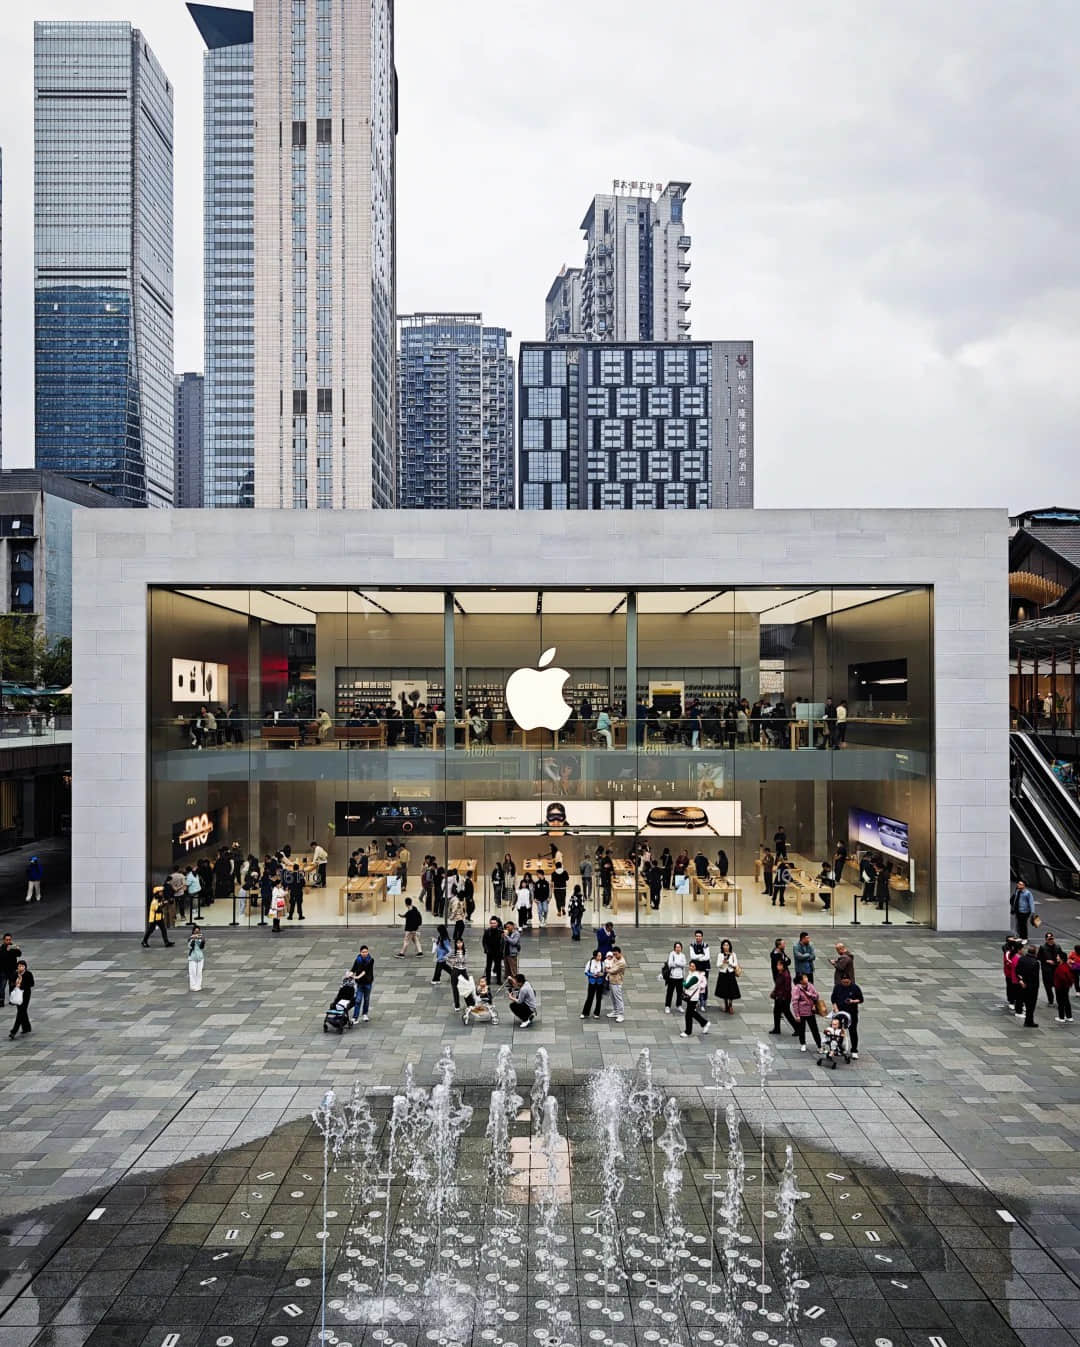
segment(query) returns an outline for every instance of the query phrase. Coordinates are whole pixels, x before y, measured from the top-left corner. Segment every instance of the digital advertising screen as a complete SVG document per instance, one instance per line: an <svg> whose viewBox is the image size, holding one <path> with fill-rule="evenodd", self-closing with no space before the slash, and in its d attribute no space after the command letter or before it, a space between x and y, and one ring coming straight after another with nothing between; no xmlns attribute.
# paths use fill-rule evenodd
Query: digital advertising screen
<svg viewBox="0 0 1080 1347"><path fill-rule="evenodd" d="M459 802L431 801L416 803L395 801L355 802L337 801L335 807L335 829L337 837L441 835L447 827L460 827L462 818L462 807Z"/></svg>
<svg viewBox="0 0 1080 1347"><path fill-rule="evenodd" d="M853 807L849 809L849 839L852 843L880 851L907 863L909 856L909 840L907 823L861 809Z"/></svg>

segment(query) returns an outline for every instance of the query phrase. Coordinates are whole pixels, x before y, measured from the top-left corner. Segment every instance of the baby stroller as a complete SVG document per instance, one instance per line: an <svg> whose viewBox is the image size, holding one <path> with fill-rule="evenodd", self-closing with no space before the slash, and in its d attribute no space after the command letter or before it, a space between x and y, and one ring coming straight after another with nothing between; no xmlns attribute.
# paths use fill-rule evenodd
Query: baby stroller
<svg viewBox="0 0 1080 1347"><path fill-rule="evenodd" d="M355 1004L355 983L350 976L344 980L325 1015L323 1023L323 1033L332 1031L342 1034L352 1027L351 1012Z"/></svg>
<svg viewBox="0 0 1080 1347"><path fill-rule="evenodd" d="M462 1010L462 1022L467 1027L472 1027L480 1025L498 1025L499 1021L498 1012L492 1003L484 1000L477 1000L473 1006L463 1005Z"/></svg>
<svg viewBox="0 0 1080 1347"><path fill-rule="evenodd" d="M852 1059L848 1039L848 1031L850 1024L850 1013L843 1011L836 1011L830 1016L822 1036L822 1045L816 1062L819 1066L826 1062L832 1069L836 1068L837 1057L842 1057L849 1065Z"/></svg>

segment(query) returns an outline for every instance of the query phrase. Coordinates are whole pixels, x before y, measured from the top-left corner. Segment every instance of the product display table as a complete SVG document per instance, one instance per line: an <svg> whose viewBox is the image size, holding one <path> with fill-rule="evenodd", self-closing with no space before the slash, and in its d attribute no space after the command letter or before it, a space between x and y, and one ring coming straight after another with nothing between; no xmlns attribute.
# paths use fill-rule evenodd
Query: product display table
<svg viewBox="0 0 1080 1347"><path fill-rule="evenodd" d="M370 909L373 917L376 913L378 901L387 899L385 879L371 877L369 878L356 878L348 881L339 888L339 916L345 916L347 901L356 900L362 912L365 899L370 901Z"/></svg>
<svg viewBox="0 0 1080 1347"><path fill-rule="evenodd" d="M743 916L742 886L720 882L711 878L706 880L695 876L691 883L691 894L694 901L701 895L704 916L709 916L711 900L717 899L725 909L730 896L734 895L736 916Z"/></svg>
<svg viewBox="0 0 1080 1347"><path fill-rule="evenodd" d="M447 871L456 870L458 875L463 877L467 876L475 881L478 864L477 860L472 858L465 858L461 859L452 859L447 861Z"/></svg>

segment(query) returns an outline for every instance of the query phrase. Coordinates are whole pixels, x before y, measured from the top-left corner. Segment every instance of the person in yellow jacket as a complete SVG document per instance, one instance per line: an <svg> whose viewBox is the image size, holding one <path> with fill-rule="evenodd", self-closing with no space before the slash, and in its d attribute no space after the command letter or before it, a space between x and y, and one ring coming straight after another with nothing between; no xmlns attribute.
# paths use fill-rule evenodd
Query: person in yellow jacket
<svg viewBox="0 0 1080 1347"><path fill-rule="evenodd" d="M155 892L151 898L147 928L142 941L143 948L148 948L149 937L156 928L160 930L164 944L171 947L174 943L168 937L166 926L166 912L162 894Z"/></svg>

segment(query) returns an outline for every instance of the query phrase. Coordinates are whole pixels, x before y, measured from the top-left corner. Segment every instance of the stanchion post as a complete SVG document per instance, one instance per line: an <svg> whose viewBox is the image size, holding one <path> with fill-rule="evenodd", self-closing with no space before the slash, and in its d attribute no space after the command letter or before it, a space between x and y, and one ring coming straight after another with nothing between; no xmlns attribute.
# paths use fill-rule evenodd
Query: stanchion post
<svg viewBox="0 0 1080 1347"><path fill-rule="evenodd" d="M857 890L853 894L853 918L851 924L857 926L861 924L858 918L858 905L859 899Z"/></svg>

